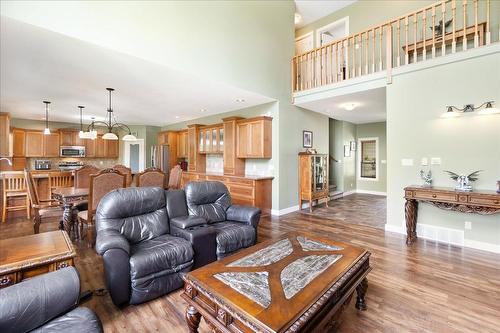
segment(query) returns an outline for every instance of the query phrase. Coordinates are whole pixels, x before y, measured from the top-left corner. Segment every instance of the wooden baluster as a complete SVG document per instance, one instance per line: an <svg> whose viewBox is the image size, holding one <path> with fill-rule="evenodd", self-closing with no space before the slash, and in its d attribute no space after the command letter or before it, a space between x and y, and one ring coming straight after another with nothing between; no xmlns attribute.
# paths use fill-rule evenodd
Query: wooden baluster
<svg viewBox="0 0 500 333"><path fill-rule="evenodd" d="M486 3L486 45L489 45L491 42L490 23L490 0L487 0Z"/></svg>
<svg viewBox="0 0 500 333"><path fill-rule="evenodd" d="M435 42L435 23L436 25L435 18L436 14L435 11L435 6L433 6L432 9L432 58L435 58L436 53Z"/></svg>
<svg viewBox="0 0 500 333"><path fill-rule="evenodd" d="M462 41L463 45L462 50L463 51L467 50L467 9L467 0L463 0L463 37Z"/></svg>
<svg viewBox="0 0 500 333"><path fill-rule="evenodd" d="M298 83L298 89L296 90L302 90L302 81L303 77L302 66L302 56L304 55L299 55L298 58L298 70L299 74L298 76L298 80L297 85Z"/></svg>
<svg viewBox="0 0 500 333"><path fill-rule="evenodd" d="M310 80L310 88L314 87L314 51L312 52L310 52L310 57L309 61L310 65L310 74L309 72Z"/></svg>
<svg viewBox="0 0 500 333"><path fill-rule="evenodd" d="M456 52L456 22L455 24L456 18L456 0L452 0L451 6L452 14L452 45L451 52L454 53Z"/></svg>
<svg viewBox="0 0 500 333"><path fill-rule="evenodd" d="M298 58L296 55L293 59L292 64L292 71L294 79L295 82L292 82L292 92L297 91L298 89Z"/></svg>
<svg viewBox="0 0 500 333"><path fill-rule="evenodd" d="M414 61L412 62L416 63L417 61L418 56L417 47L417 19L418 13L417 11L414 15L414 51L413 53Z"/></svg>
<svg viewBox="0 0 500 333"><path fill-rule="evenodd" d="M442 41L441 46L441 52L442 56L444 56L446 52L445 36L446 32L445 26L446 18L446 3L447 2L443 1L441 6L442 16L442 21L443 25L442 26L441 37Z"/></svg>
<svg viewBox="0 0 500 333"><path fill-rule="evenodd" d="M382 54L382 50L383 42L382 44L383 32L383 26L380 26L380 37L379 35L380 40L379 57L379 71L382 71L383 67Z"/></svg>
<svg viewBox="0 0 500 333"><path fill-rule="evenodd" d="M408 42L408 28L409 20L407 15L405 18L405 64L407 65L409 62Z"/></svg>
<svg viewBox="0 0 500 333"><path fill-rule="evenodd" d="M352 62L353 72L352 76L353 78L356 77L356 42L356 36L353 36L352 51Z"/></svg>
<svg viewBox="0 0 500 333"><path fill-rule="evenodd" d="M358 35L359 39L358 47L359 51L359 63L358 70L359 76L362 76L362 61L363 57L362 40L362 34L360 34Z"/></svg>
<svg viewBox="0 0 500 333"><path fill-rule="evenodd" d="M422 60L425 61L426 59L426 37L426 30L427 28L426 23L427 11L428 10L424 9L423 13L423 17L422 34L422 41L423 49Z"/></svg>
<svg viewBox="0 0 500 333"><path fill-rule="evenodd" d="M350 77L350 68L349 64L350 60L349 51L349 38L343 41L348 43L344 46L344 48L346 53L345 58L346 62L345 67L346 67L345 71L346 75L346 79L349 79Z"/></svg>
<svg viewBox="0 0 500 333"><path fill-rule="evenodd" d="M373 43L372 52L372 73L376 72L375 71L375 56L376 38L376 30L374 29L372 29L372 39Z"/></svg>
<svg viewBox="0 0 500 333"><path fill-rule="evenodd" d="M400 59L400 53L401 45L400 37L401 39L400 32L400 25L401 21L399 18L397 21L396 34L398 35L396 36L397 40L397 60L396 58L397 67L400 67L401 64Z"/></svg>
<svg viewBox="0 0 500 333"><path fill-rule="evenodd" d="M386 53L387 73L387 82L388 84L392 83L392 32L392 24L389 24L388 27L386 39Z"/></svg>
<svg viewBox="0 0 500 333"><path fill-rule="evenodd" d="M479 43L478 26L478 0L474 0L474 23L475 27L474 40L474 46L475 48L479 47Z"/></svg>
<svg viewBox="0 0 500 333"><path fill-rule="evenodd" d="M323 81L324 77L323 75L324 67L323 59L324 61L324 56L323 54L324 48L321 48L319 51L319 67L320 71L319 76L319 85L321 86L323 85Z"/></svg>
<svg viewBox="0 0 500 333"><path fill-rule="evenodd" d="M338 66L338 56L339 52L338 47L338 43L335 43L334 46L334 54L331 56L333 56L334 66L332 70L333 78L333 82L337 82L338 80L338 71L339 73Z"/></svg>
<svg viewBox="0 0 500 333"><path fill-rule="evenodd" d="M368 69L368 58L369 40L369 31L367 31L366 34L365 51L365 73L368 74L369 74Z"/></svg>

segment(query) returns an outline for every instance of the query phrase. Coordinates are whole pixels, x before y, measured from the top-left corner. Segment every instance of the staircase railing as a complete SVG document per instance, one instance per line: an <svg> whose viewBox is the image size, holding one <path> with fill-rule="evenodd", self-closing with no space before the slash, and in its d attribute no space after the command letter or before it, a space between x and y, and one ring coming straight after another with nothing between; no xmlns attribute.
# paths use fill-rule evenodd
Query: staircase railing
<svg viewBox="0 0 500 333"><path fill-rule="evenodd" d="M392 69L449 54L464 51L471 48L477 48L491 43L490 18L491 0L444 0L392 20L295 56L292 60L292 91L296 92L323 86L387 70L387 81L391 81Z"/></svg>

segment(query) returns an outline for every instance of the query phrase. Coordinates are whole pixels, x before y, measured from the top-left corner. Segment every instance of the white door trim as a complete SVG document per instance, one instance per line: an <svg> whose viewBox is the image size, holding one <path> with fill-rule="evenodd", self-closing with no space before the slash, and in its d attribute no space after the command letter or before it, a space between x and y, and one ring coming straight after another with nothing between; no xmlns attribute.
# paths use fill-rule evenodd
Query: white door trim
<svg viewBox="0 0 500 333"><path fill-rule="evenodd" d="M311 31L295 38L295 44L300 41L306 39L311 39L311 50L314 48L313 31ZM311 51L310 50L306 50L309 51Z"/></svg>
<svg viewBox="0 0 500 333"><path fill-rule="evenodd" d="M357 147L357 158L356 162L357 180L368 181L378 181L379 179L379 174L380 170L379 169L380 165L379 156L379 138L377 137L365 137L361 138L358 138ZM361 177L361 158L362 160L361 151L361 142L364 141L375 141L376 145L376 177L374 178L365 178Z"/></svg>
<svg viewBox="0 0 500 333"><path fill-rule="evenodd" d="M140 172L144 171L145 167L145 150L144 139L138 139L134 141L124 141L124 150L122 164L130 168L130 145L133 144L139 144L139 172Z"/></svg>
<svg viewBox="0 0 500 333"><path fill-rule="evenodd" d="M345 17L333 22L321 27L316 30L316 39L315 43L316 47L320 47L321 45L321 33L328 30L332 27L334 26L338 26L343 23L346 34L347 35L343 37L349 36L349 16Z"/></svg>

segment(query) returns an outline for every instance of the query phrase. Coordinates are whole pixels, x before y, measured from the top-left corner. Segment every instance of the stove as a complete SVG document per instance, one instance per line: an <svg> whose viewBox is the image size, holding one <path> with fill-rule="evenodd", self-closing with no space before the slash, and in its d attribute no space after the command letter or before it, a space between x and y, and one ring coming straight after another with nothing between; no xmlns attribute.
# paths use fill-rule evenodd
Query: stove
<svg viewBox="0 0 500 333"><path fill-rule="evenodd" d="M67 161L65 162L60 162L58 165L59 169L62 171L68 171L75 170L83 166L85 164L82 162L71 162Z"/></svg>

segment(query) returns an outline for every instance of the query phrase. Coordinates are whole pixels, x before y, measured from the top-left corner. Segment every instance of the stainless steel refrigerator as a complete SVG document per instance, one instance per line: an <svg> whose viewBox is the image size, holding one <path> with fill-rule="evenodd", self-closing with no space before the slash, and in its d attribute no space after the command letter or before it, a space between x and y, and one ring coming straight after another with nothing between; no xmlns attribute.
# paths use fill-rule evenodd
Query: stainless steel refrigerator
<svg viewBox="0 0 500 333"><path fill-rule="evenodd" d="M169 152L169 145L155 145L151 147L151 167L159 168L161 170L166 173L167 177L168 177L170 171L169 168L170 159Z"/></svg>

